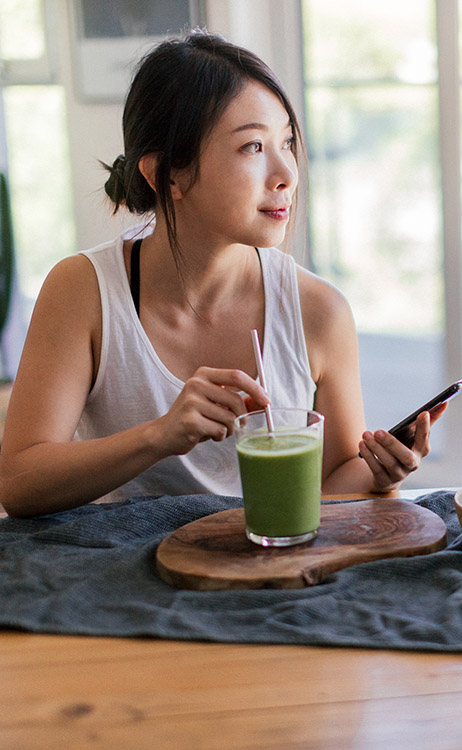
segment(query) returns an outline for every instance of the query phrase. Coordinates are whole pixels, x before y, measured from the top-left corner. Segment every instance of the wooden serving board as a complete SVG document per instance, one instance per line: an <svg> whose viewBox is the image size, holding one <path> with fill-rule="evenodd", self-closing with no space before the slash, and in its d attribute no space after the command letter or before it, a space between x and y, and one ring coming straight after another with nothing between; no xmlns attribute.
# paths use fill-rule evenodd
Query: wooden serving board
<svg viewBox="0 0 462 750"><path fill-rule="evenodd" d="M442 549L446 541L446 527L442 519L431 511L409 502L392 499L374 499L369 500L321 505L321 526L317 537L312 541L291 547L275 548L261 547L248 540L245 535L244 509L232 509L207 516L181 527L164 539L157 549L157 567L159 574L164 581L178 588L200 590L279 588L302 588L320 583L327 575L355 564L379 559L427 554Z"/></svg>

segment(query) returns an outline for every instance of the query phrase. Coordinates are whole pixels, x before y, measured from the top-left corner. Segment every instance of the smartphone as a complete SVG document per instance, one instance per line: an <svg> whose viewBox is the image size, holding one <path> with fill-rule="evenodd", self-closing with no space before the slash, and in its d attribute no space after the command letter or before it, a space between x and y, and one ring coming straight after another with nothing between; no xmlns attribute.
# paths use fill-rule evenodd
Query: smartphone
<svg viewBox="0 0 462 750"><path fill-rule="evenodd" d="M408 447L412 447L414 440L416 426L415 423L417 416L424 411L429 411L438 405L447 401L455 397L462 390L462 380L459 380L447 388L439 394L416 410L389 430L390 433Z"/></svg>

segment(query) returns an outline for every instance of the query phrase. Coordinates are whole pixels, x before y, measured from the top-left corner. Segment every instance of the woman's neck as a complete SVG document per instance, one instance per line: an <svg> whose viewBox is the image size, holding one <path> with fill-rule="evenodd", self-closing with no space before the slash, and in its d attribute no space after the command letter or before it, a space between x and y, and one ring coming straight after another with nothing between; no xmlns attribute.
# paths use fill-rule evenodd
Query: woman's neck
<svg viewBox="0 0 462 750"><path fill-rule="evenodd" d="M180 242L180 251L171 250L165 228L161 224L155 227L154 233L144 239L141 254L141 282L146 292L158 298L159 294L166 300L177 306L191 307L198 313L203 314L215 307L219 301L222 305L229 298L234 298L238 289L240 295L249 285L253 285L256 279L261 284L260 271L257 254L254 248L238 244L214 246L210 240L207 245L204 238L189 238Z"/></svg>

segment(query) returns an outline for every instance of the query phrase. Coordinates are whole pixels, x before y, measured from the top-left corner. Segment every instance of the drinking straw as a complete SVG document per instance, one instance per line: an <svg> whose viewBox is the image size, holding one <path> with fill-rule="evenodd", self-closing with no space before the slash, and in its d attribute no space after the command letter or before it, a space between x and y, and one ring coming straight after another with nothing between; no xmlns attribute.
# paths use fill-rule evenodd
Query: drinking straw
<svg viewBox="0 0 462 750"><path fill-rule="evenodd" d="M257 368L261 386L266 390L266 384L259 338L257 329L252 329L251 333L254 352ZM264 407L268 430L271 437L274 437L274 424L271 409L269 403Z"/></svg>

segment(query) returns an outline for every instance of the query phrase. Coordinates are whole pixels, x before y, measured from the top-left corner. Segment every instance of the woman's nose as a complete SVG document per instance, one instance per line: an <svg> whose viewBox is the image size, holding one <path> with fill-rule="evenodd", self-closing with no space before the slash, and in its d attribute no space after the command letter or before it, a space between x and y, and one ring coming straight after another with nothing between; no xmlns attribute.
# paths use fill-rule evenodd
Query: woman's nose
<svg viewBox="0 0 462 750"><path fill-rule="evenodd" d="M296 186L298 179L298 172L295 160L293 157L291 158L292 164L289 163L286 156L278 155L273 164L270 177L271 188L274 190L278 190L294 188Z"/></svg>

